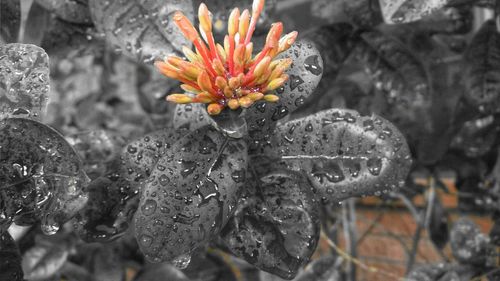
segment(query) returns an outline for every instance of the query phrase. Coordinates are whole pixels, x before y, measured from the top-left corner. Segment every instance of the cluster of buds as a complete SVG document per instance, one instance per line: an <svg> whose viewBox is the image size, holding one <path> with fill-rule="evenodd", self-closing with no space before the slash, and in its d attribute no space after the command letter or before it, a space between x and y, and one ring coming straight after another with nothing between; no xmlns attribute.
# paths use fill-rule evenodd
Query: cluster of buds
<svg viewBox="0 0 500 281"><path fill-rule="evenodd" d="M293 62L290 58L279 59L273 60L277 55L285 51L295 42L297 35L296 30L281 37L284 25L280 22L272 24L262 50L254 56L251 39L259 17L264 7L264 0L254 0L252 7L252 15L247 9L242 12L237 8L233 9L228 19L228 32L224 40L224 46L215 43L212 31L212 21L210 12L204 2L199 6L198 15L200 24L199 28L201 36L187 17L180 11L176 12L173 19L186 38L194 44L195 52L184 45L183 52L187 60L174 56L169 56L163 61L158 61L154 64L164 75L182 82L181 88L186 92L170 94L167 98L168 101L182 104L187 103L201 103L208 104L207 110L210 115L217 115L226 107L236 110L240 107L247 108L257 101L263 99L269 102L276 102L279 98L273 92L287 81L288 76L285 72Z"/></svg>

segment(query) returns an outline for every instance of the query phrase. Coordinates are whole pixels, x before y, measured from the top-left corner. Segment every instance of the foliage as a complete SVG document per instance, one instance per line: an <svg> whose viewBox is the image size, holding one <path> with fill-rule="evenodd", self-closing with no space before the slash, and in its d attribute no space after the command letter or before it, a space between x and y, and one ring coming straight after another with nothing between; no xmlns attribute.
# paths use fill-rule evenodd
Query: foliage
<svg viewBox="0 0 500 281"><path fill-rule="evenodd" d="M498 141L500 90L500 4L494 1L468 0L413 1L403 0L267 1L255 31L253 44L269 47L270 37L265 34L271 22L282 20L286 29L298 29L298 40L275 58L284 63L278 87L263 88L268 96L240 106L221 106L215 115L206 104L167 104L166 95L184 90L186 86L160 75L151 65L171 55L179 55L192 45L175 26L177 9L192 21L201 1L194 1L0 0L0 280L283 280L355 280L359 269L393 278L396 274L365 265L356 255L357 246L365 237L356 235L356 208L365 201L352 199L376 195L383 206L403 204L414 217L416 228L406 260L407 280L462 280L485 277L496 280L495 246L499 243L500 156ZM231 8L226 1L210 0L205 2L212 11L210 30L201 22L202 36L222 41ZM494 226L488 235L467 218L453 220L442 194L456 194L460 211L491 216ZM418 246L424 230L438 253L451 249L451 260L417 265ZM450 191L442 177L442 171L454 172L458 191ZM253 9L251 0L237 0L233 7ZM478 11L492 11L496 18L480 20ZM248 69L255 57L249 52ZM336 245L341 240L348 254ZM329 251L319 258L314 255L325 250ZM418 198L424 198L423 205L417 205Z"/></svg>

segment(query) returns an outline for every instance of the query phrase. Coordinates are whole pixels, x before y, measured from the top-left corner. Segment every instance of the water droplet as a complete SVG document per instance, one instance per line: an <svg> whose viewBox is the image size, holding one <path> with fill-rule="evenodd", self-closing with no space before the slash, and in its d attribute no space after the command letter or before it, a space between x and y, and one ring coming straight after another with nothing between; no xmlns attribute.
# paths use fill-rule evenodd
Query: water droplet
<svg viewBox="0 0 500 281"><path fill-rule="evenodd" d="M152 244L153 240L153 238L151 236L147 235L141 235L139 239L140 244L146 247L148 247Z"/></svg>
<svg viewBox="0 0 500 281"><path fill-rule="evenodd" d="M368 169L371 174L376 176L380 174L382 167L382 160L379 158L370 158L367 162L367 167Z"/></svg>
<svg viewBox="0 0 500 281"><path fill-rule="evenodd" d="M147 216L151 215L155 212L157 207L157 203L156 201L151 199L147 199L143 205L142 205L141 209L143 214Z"/></svg>
<svg viewBox="0 0 500 281"><path fill-rule="evenodd" d="M290 75L289 81L290 85L290 88L292 91L300 85L304 83L304 80L299 76L294 75Z"/></svg>
<svg viewBox="0 0 500 281"><path fill-rule="evenodd" d="M170 181L170 179L164 174L162 174L159 178L159 182L162 186L166 186Z"/></svg>
<svg viewBox="0 0 500 281"><path fill-rule="evenodd" d="M322 74L323 70L319 62L319 58L318 55L308 56L304 61L304 66L306 70L317 76Z"/></svg>
<svg viewBox="0 0 500 281"><path fill-rule="evenodd" d="M191 261L191 256L188 254L183 254L183 255L176 257L172 262L173 265L179 269L183 269L187 268Z"/></svg>

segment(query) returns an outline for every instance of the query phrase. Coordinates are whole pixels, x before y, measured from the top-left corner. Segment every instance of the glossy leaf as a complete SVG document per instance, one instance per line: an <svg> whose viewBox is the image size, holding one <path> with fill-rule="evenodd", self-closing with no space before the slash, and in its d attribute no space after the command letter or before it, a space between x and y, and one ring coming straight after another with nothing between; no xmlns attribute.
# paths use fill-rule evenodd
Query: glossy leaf
<svg viewBox="0 0 500 281"><path fill-rule="evenodd" d="M419 266L414 269L407 275L405 280L410 281L431 281L438 280L450 269L450 265L440 263L438 264L426 264Z"/></svg>
<svg viewBox="0 0 500 281"><path fill-rule="evenodd" d="M88 6L88 0L34 0L41 6L51 12L56 14L57 16L66 21L73 23L86 24L90 24L92 23Z"/></svg>
<svg viewBox="0 0 500 281"><path fill-rule="evenodd" d="M244 142L229 140L216 130L210 127L204 127L189 134L182 138L173 145L158 162L141 193L140 204L135 216L135 224L136 236L140 247L147 259L154 262L171 261L183 268L188 264L192 251L208 242L226 223L233 211L236 204L238 191L244 182L247 162L247 150Z"/></svg>
<svg viewBox="0 0 500 281"><path fill-rule="evenodd" d="M356 42L359 38L355 35L353 25L346 23L335 24L324 26L307 33L305 37L312 41L318 49L323 60L324 69L322 77L315 91L311 93L310 97L305 100L303 105L295 111L296 115L302 116L308 113L313 113L323 109L327 109L331 108L330 104L322 102L333 97L332 90L332 83L336 80L339 73L344 65L344 61L348 58Z"/></svg>
<svg viewBox="0 0 500 281"><path fill-rule="evenodd" d="M159 159L165 156L167 150L171 148L174 143L184 134L182 130L175 130L171 128L166 128L148 134L138 139L131 142L123 148L121 156L121 173L124 178L130 181L139 183L144 181L148 178Z"/></svg>
<svg viewBox="0 0 500 281"><path fill-rule="evenodd" d="M151 1L141 0L111 1L89 0L89 5L92 18L98 30L106 35L106 40L111 44L120 48L123 53L132 58L145 63L151 63L156 59L162 59L167 55L175 51L180 51L183 45L190 46L190 43L183 36L176 26L172 18L175 11L180 10L189 17L193 19L193 8L191 0L181 1L167 1L155 0Z"/></svg>
<svg viewBox="0 0 500 281"><path fill-rule="evenodd" d="M268 139L275 127L277 122L285 117L303 104L308 96L312 94L321 79L323 72L323 61L319 52L311 41L307 40L300 40L279 57L290 57L293 61L292 67L285 72L289 75L289 80L281 87L276 90L276 94L280 97L279 101L275 103L263 102L258 102L247 110L246 115L250 139L257 142Z"/></svg>
<svg viewBox="0 0 500 281"><path fill-rule="evenodd" d="M415 21L420 19L425 16L430 14L435 11L445 6L449 0L435 0L431 1L423 0L379 0L385 22L391 24L405 23Z"/></svg>
<svg viewBox="0 0 500 281"><path fill-rule="evenodd" d="M278 128L270 150L278 152L283 160L293 169L299 171L304 171L323 200L337 202L353 196L376 195L397 189L404 183L412 161L405 139L397 128L389 122L375 115L369 116L360 116L356 111L337 109L331 109L303 118L287 122Z"/></svg>
<svg viewBox="0 0 500 281"><path fill-rule="evenodd" d="M476 224L468 219L462 218L455 222L451 230L450 243L453 256L459 261L465 264L470 264L480 266L491 265L493 261L494 248L490 241L489 237L482 233L481 232Z"/></svg>
<svg viewBox="0 0 500 281"><path fill-rule="evenodd" d="M83 170L81 160L73 149L59 133L45 125L33 120L16 118L9 118L0 122L0 198L4 205L0 211L4 219L0 224L3 228L12 218L17 224L24 225L31 224L40 218L42 225L42 230L47 234L54 234L61 225L73 217L77 211L83 207L87 200L87 195L84 189L89 180Z"/></svg>
<svg viewBox="0 0 500 281"><path fill-rule="evenodd" d="M481 111L487 113L494 113L499 111L500 103L500 34L493 19L484 23L480 30L476 34L472 40L469 47L464 56L465 69L464 75L466 88L466 92L465 96L467 100Z"/></svg>
<svg viewBox="0 0 500 281"><path fill-rule="evenodd" d="M107 242L119 238L127 230L138 205L139 195L139 184L125 180L117 174L111 174L106 177L101 177L92 181L88 187L89 198L88 202L85 206L76 216L74 225L80 237L87 242Z"/></svg>
<svg viewBox="0 0 500 281"><path fill-rule="evenodd" d="M299 173L284 170L272 172L264 177L253 187L251 183L245 185L245 194L238 202L234 217L230 221L221 234L226 245L232 252L260 269L290 280L297 274L298 270L308 262L316 247L318 242L320 230L317 205L313 198L312 189L306 178Z"/></svg>
<svg viewBox="0 0 500 281"><path fill-rule="evenodd" d="M91 131L74 134L66 137L66 138L80 156L84 163L84 168L88 176L93 179L111 172L118 165L114 164L119 157L125 143L124 139L117 135L105 130L98 130L94 131Z"/></svg>
<svg viewBox="0 0 500 281"><path fill-rule="evenodd" d="M494 146L498 130L494 116L490 115L485 117L465 122L454 137L450 145L453 148L463 151L466 156L471 158L480 157L489 153Z"/></svg>
<svg viewBox="0 0 500 281"><path fill-rule="evenodd" d="M0 41L7 43L15 42L17 40L21 21L21 17L20 0L1 0L0 3L1 8L0 11Z"/></svg>
<svg viewBox="0 0 500 281"><path fill-rule="evenodd" d="M58 272L66 261L69 253L69 244L64 241L58 241L57 243L54 241L41 239L30 249L24 253L22 263L23 271L25 275L24 278L28 280L43 280L49 278Z"/></svg>
<svg viewBox="0 0 500 281"><path fill-rule="evenodd" d="M47 55L43 49L33 45L13 43L0 46L0 82L0 115L0 119L11 117L25 117L40 120L45 112L48 99L49 87L49 60Z"/></svg>
<svg viewBox="0 0 500 281"><path fill-rule="evenodd" d="M173 123L175 129L185 129L191 132L203 127L209 124L209 116L204 105L200 104L178 104L175 109Z"/></svg>
<svg viewBox="0 0 500 281"><path fill-rule="evenodd" d="M19 281L23 281L23 272L21 266L21 256L18 248L15 242L11 236L7 231L0 231L0 280Z"/></svg>

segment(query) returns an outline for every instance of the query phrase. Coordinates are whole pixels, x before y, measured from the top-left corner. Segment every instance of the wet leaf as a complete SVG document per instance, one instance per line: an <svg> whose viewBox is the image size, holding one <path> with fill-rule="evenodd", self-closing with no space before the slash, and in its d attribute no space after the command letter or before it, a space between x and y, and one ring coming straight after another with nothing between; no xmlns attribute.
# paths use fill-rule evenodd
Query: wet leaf
<svg viewBox="0 0 500 281"><path fill-rule="evenodd" d="M441 200L437 194L434 198L433 202L428 203L433 205L430 207L432 211L430 214L428 224L428 229L429 235L431 240L438 249L443 249L447 243L449 238L448 219L448 214L441 202Z"/></svg>
<svg viewBox="0 0 500 281"><path fill-rule="evenodd" d="M174 143L184 134L184 130L175 130L171 128L166 128L148 134L131 142L123 148L121 156L121 174L126 179L133 182L143 182L149 177L159 159L165 156L167 150L171 148Z"/></svg>
<svg viewBox="0 0 500 281"><path fill-rule="evenodd" d="M191 252L206 243L221 230L234 210L236 204L238 191L244 182L247 162L247 150L244 142L229 140L216 130L208 126L195 131L178 140L160 159L152 172L141 193L139 208L135 216L136 236L140 247L147 259L154 262L167 261L172 261L180 267L185 267L189 262Z"/></svg>
<svg viewBox="0 0 500 281"><path fill-rule="evenodd" d="M339 73L344 65L344 61L347 59L353 48L357 39L355 35L353 26L347 23L338 23L330 25L323 26L306 34L305 37L312 41L318 49L323 60L324 69L322 77L318 85L316 90L311 93L310 97L305 100L303 105L295 111L296 115L302 116L309 113L313 113L323 109L328 109L332 107L323 101L333 96L331 91L332 83L336 80ZM318 102L320 100L323 102Z"/></svg>
<svg viewBox="0 0 500 281"><path fill-rule="evenodd" d="M425 16L430 14L435 11L443 7L447 4L448 0L436 0L432 1L422 0L380 0L380 4L383 16L386 23L392 24L405 23L415 21L420 19Z"/></svg>
<svg viewBox="0 0 500 281"><path fill-rule="evenodd" d="M57 242L49 240L39 239L34 247L25 252L22 259L22 266L25 279L30 280L43 280L49 278L58 272L66 261L69 253L69 244L65 241L57 241Z"/></svg>
<svg viewBox="0 0 500 281"><path fill-rule="evenodd" d="M47 10L56 14L60 18L71 23L88 24L92 23L88 6L88 0L35 0L38 4Z"/></svg>
<svg viewBox="0 0 500 281"><path fill-rule="evenodd" d="M205 106L201 104L178 104L175 109L173 123L175 129L185 129L191 132L196 130L204 126L209 124L209 116Z"/></svg>
<svg viewBox="0 0 500 281"><path fill-rule="evenodd" d="M175 1L171 0L167 1L155 0L151 1L141 0L111 1L89 0L89 5L92 18L96 26L100 32L104 33L108 42L117 47L126 55L141 62L151 63L156 59L162 59L167 55L175 51L180 51L183 45L190 46L189 41L183 37L182 33L178 30L172 18L175 11L180 10L193 20L193 8L191 0L181 1Z"/></svg>
<svg viewBox="0 0 500 281"><path fill-rule="evenodd" d="M17 41L21 20L20 0L1 0L0 3L0 41L7 43L11 43Z"/></svg>
<svg viewBox="0 0 500 281"><path fill-rule="evenodd" d="M289 49L278 57L290 57L293 61L292 67L285 72L289 75L289 80L281 87L276 90L277 95L281 98L276 103L262 102L258 102L246 111L246 116L250 139L258 142L269 138L277 122L285 117L299 107L303 105L307 97L312 94L321 79L323 72L323 61L319 52L311 41L307 40L299 40Z"/></svg>
<svg viewBox="0 0 500 281"><path fill-rule="evenodd" d="M410 281L429 281L440 280L439 278L441 277L449 270L450 266L446 264L441 263L437 264L426 264L419 266L414 269L407 275L405 280Z"/></svg>
<svg viewBox="0 0 500 281"><path fill-rule="evenodd" d="M76 215L74 226L82 239L88 242L106 242L114 240L122 236L127 229L137 208L139 199L139 184L125 180L117 174L111 174L106 177L101 177L96 179L91 182L87 189L89 196L88 202L82 210Z"/></svg>
<svg viewBox="0 0 500 281"><path fill-rule="evenodd" d="M153 264L146 267L141 271L137 275L134 279L134 281L162 281L166 280L173 281L190 281L183 272L178 269L172 265L165 263L159 264Z"/></svg>
<svg viewBox="0 0 500 281"><path fill-rule="evenodd" d="M421 138L434 133L438 133L445 129L437 127L433 106L434 95L428 69L420 59L405 45L393 37L376 30L362 33L363 41L358 44L352 55L360 64L371 81L375 95L383 98L384 105L378 113L397 125L405 134L411 144L415 146L432 146L432 142ZM420 150L417 150L417 158L424 158Z"/></svg>
<svg viewBox="0 0 500 281"><path fill-rule="evenodd" d="M23 272L21 266L21 256L18 247L13 239L7 231L0 231L0 258L1 256L0 265L0 280L19 281L23 281Z"/></svg>
<svg viewBox="0 0 500 281"><path fill-rule="evenodd" d="M490 241L489 237L481 232L476 224L470 220L465 218L462 218L455 222L451 230L450 241L453 256L459 261L463 263L480 266L490 265L495 262L492 259L494 254L494 248Z"/></svg>
<svg viewBox="0 0 500 281"><path fill-rule="evenodd" d="M232 252L260 269L287 279L293 278L301 267L307 263L316 248L320 230L317 205L313 198L312 189L306 178L299 173L285 170L273 172L260 179L254 188L250 183L244 188L245 193L238 202L234 216L229 222L221 234L226 245Z"/></svg>
<svg viewBox="0 0 500 281"><path fill-rule="evenodd" d="M49 60L47 55L43 49L33 45L13 43L0 46L0 82L0 116L0 120L9 117L25 117L40 120L45 112L48 99L49 85Z"/></svg>
<svg viewBox="0 0 500 281"><path fill-rule="evenodd" d="M405 139L396 127L384 119L375 115L369 116L361 116L356 112L351 110L331 109L314 114L307 117L287 122L278 128L275 138L268 154L272 151L277 151L290 168L299 171L304 171L322 199L331 202L337 202L353 196L379 194L398 189L404 183L412 162Z"/></svg>
<svg viewBox="0 0 500 281"><path fill-rule="evenodd" d="M84 169L89 177L93 179L112 172L116 165L115 162L119 158L122 148L125 144L125 140L116 134L105 130L97 130L95 131L91 131L74 134L66 137L66 138L80 156L84 163Z"/></svg>
<svg viewBox="0 0 500 281"><path fill-rule="evenodd" d="M77 211L83 207L87 200L87 195L84 189L89 180L83 170L81 160L73 149L59 133L45 125L33 120L16 118L10 118L0 121L0 202L5 202L1 211L4 219L1 223L2 227L9 224L10 220L14 219L17 224L22 225L32 224L40 218L43 231L47 234L55 234L61 225L73 217Z"/></svg>
<svg viewBox="0 0 500 281"><path fill-rule="evenodd" d="M491 151L495 143L498 130L494 116L490 115L485 117L465 122L460 130L456 134L450 145L453 148L463 151L466 156L471 158L480 157Z"/></svg>
<svg viewBox="0 0 500 281"><path fill-rule="evenodd" d="M476 34L472 40L469 47L464 56L464 63L465 65L464 76L466 88L465 97L472 105L477 106L480 111L487 113L494 113L499 111L500 105L500 34L493 19L484 23L480 30Z"/></svg>

